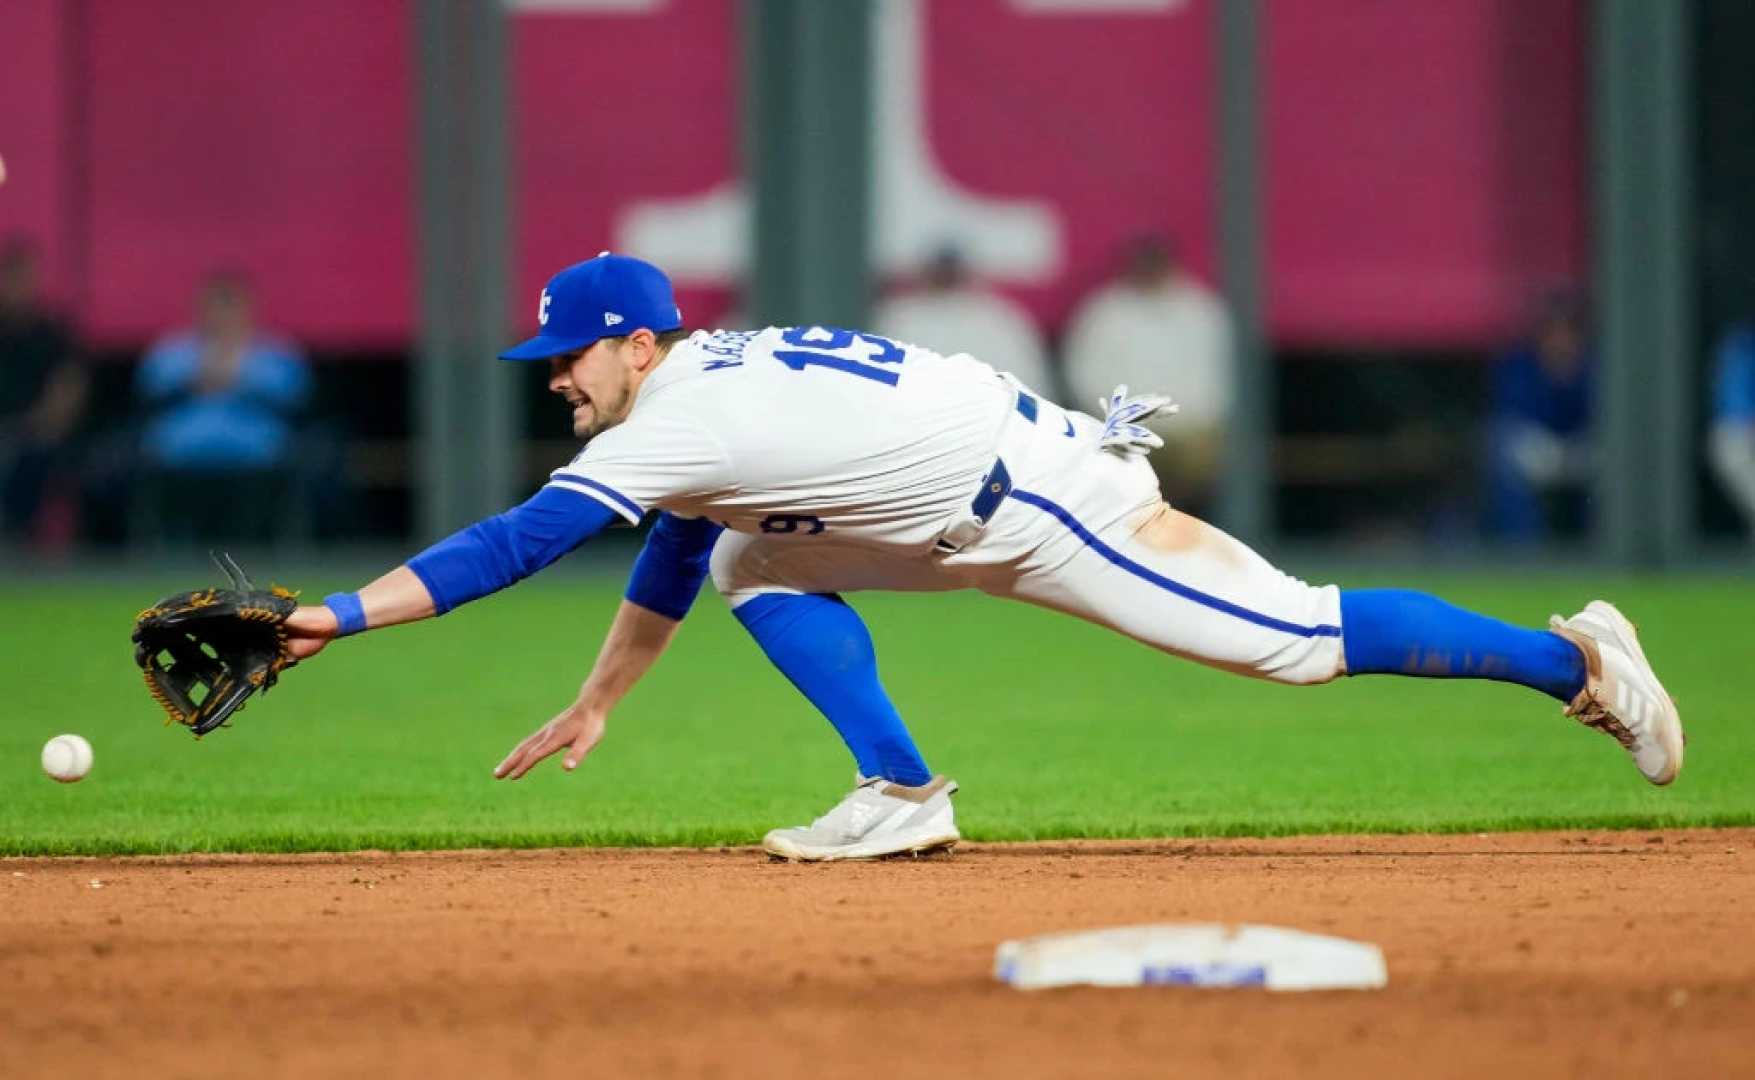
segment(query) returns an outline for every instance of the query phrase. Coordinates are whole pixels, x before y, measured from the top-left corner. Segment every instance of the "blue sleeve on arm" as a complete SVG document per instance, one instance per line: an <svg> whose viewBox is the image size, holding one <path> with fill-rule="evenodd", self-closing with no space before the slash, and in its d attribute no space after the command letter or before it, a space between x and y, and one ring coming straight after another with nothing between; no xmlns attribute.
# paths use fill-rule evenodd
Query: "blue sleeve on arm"
<svg viewBox="0 0 1755 1080"><path fill-rule="evenodd" d="M617 519L616 514L594 498L563 489L547 487L519 506L465 528L420 553L406 563L431 593L438 615L507 586L544 568Z"/></svg>
<svg viewBox="0 0 1755 1080"><path fill-rule="evenodd" d="M724 527L705 519L685 519L663 512L652 528L634 567L625 595L628 601L678 622L687 614L708 572L711 550Z"/></svg>

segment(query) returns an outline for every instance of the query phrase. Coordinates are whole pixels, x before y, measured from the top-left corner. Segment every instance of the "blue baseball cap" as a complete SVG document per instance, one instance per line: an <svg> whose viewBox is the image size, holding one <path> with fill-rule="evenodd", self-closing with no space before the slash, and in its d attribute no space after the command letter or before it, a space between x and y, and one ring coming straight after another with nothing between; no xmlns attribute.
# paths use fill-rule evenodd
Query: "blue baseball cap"
<svg viewBox="0 0 1755 1080"><path fill-rule="evenodd" d="M512 361L542 360L584 348L602 338L625 335L643 327L656 333L681 328L682 320L669 279L657 266L639 259L603 251L595 258L568 267L552 277L542 292L539 307L539 335L499 354L500 359Z"/></svg>

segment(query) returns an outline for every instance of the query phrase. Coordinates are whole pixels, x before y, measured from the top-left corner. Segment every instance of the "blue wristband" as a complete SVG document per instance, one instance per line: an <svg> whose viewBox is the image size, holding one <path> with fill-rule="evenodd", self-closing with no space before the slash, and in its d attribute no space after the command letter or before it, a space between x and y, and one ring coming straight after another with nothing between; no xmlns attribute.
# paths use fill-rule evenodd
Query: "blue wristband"
<svg viewBox="0 0 1755 1080"><path fill-rule="evenodd" d="M333 593L324 599L324 604L335 614L338 624L338 637L344 637L367 629L367 623L361 600L357 592Z"/></svg>

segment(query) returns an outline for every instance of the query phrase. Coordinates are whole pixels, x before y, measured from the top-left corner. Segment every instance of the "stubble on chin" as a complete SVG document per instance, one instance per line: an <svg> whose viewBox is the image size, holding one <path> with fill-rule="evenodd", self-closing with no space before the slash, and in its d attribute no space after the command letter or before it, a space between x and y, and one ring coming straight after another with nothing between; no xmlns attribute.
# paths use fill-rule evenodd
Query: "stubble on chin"
<svg viewBox="0 0 1755 1080"><path fill-rule="evenodd" d="M602 433L614 425L606 420L601 413L594 410L592 418L574 427L575 436L583 443Z"/></svg>
<svg viewBox="0 0 1755 1080"><path fill-rule="evenodd" d="M595 403L593 405L591 418L581 424L576 424L574 428L576 437L585 442L620 422L625 417L626 411L625 406L628 396L625 391L616 403L618 409L615 420L610 419L611 414Z"/></svg>

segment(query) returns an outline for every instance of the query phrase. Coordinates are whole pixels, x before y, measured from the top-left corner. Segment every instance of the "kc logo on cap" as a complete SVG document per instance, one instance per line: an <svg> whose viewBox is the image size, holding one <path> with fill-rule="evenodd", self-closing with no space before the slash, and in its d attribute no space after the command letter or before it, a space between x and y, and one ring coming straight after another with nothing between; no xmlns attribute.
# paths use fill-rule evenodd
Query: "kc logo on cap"
<svg viewBox="0 0 1755 1080"><path fill-rule="evenodd" d="M639 259L607 252L564 269L549 280L538 301L538 335L500 354L506 360L542 360L584 350L604 337L629 334L642 328L657 334L681 328L682 320L669 279L658 267Z"/></svg>

